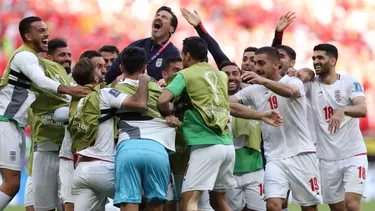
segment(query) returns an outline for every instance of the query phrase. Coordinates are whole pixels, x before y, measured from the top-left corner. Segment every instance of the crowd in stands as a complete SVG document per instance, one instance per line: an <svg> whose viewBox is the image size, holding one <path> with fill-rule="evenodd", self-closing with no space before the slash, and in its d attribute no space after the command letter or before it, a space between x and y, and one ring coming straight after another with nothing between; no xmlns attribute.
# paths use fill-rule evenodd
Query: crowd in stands
<svg viewBox="0 0 375 211"><path fill-rule="evenodd" d="M195 30L182 18L179 8L183 7L197 10L201 15L205 28L218 42L228 57L240 64L244 47L253 46L258 47L271 44L274 34L275 24L280 15L288 11L296 12L297 19L284 33L283 42L296 50L297 54L297 67L312 67L312 47L319 43L329 42L335 44L339 50L339 57L337 68L340 72L349 74L357 78L364 86L366 92L368 105L368 117L361 121L362 130L375 134L375 80L373 76L375 72L375 21L375 1L369 0L241 0L95 0L0 0L0 74L5 69L7 61L13 50L21 44L18 28L19 21L25 16L36 15L41 17L48 25L51 38L61 37L66 39L73 53L73 60L77 61L80 54L87 49L98 49L105 44L112 44L121 49L134 40L150 36L151 23L155 10L162 5L169 5L179 17L179 24L176 32L172 38L173 43L181 48L183 38L195 34Z"/></svg>

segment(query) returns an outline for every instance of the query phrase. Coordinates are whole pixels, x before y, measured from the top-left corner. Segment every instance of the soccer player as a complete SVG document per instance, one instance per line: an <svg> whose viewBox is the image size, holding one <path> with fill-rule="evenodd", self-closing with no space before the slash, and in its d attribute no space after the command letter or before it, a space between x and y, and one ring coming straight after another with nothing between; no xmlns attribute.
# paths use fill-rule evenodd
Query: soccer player
<svg viewBox="0 0 375 211"><path fill-rule="evenodd" d="M227 201L232 210L237 211L243 210L243 208L252 211L252 210L259 211L266 209L265 203L263 199L264 195L263 186L263 179L264 175L262 155L260 151L261 134L259 121L253 120L246 120L230 116L230 123L228 124L233 138L233 142L236 149L236 157L235 161L234 174L237 184L237 186L226 193ZM242 81L241 72L238 66L234 63L227 61L221 64L220 69L228 75L228 92L229 96L236 94L241 88Z"/></svg>
<svg viewBox="0 0 375 211"><path fill-rule="evenodd" d="M150 76L156 80L162 79L162 69L161 67L164 59L171 58L179 57L180 53L176 46L170 41L170 38L177 28L178 20L176 16L169 7L161 6L156 12L152 25L151 37L135 41L128 46L135 46L143 48L145 50L147 57L147 69L146 73ZM106 76L106 81L108 85L118 76L122 74L119 66L121 62L121 56L118 56L111 66L108 68L108 72Z"/></svg>
<svg viewBox="0 0 375 211"><path fill-rule="evenodd" d="M183 69L182 61L180 57L177 57L173 58L167 58L167 59L163 61L162 68L162 77L164 78L158 81L158 85L162 87L166 87L167 83L166 83L168 78L178 72Z"/></svg>
<svg viewBox="0 0 375 211"><path fill-rule="evenodd" d="M46 76L45 73L49 72L52 65L37 54L41 52L47 52L49 32L44 22L38 17L32 16L22 19L19 25L19 30L24 44L14 52L9 61L6 69L0 83L0 130L2 147L0 149L3 157L0 161L0 172L2 176L3 183L0 187L0 210L4 209L19 190L20 178L20 173L23 166L23 162L25 142L24 126L27 125L27 112L33 102L41 96L36 97L36 93L66 94L72 95L80 97L84 96L91 90L84 87L73 87L61 84ZM40 88L32 89L30 84L34 84ZM35 209L41 208L35 204ZM35 183L35 178L34 176L33 187Z"/></svg>
<svg viewBox="0 0 375 211"><path fill-rule="evenodd" d="M203 191L210 191L210 199L212 207L216 210L230 210L225 198L226 191L236 186L236 184L233 173L235 153L230 134L227 125L229 118L229 109L227 83L227 76L222 72L218 71L205 62L206 60L208 51L206 42L198 37L189 37L184 40L182 52L184 70L179 73L167 87L159 98L159 108L165 116L169 114L169 108L168 103L186 92L190 97L193 107L185 111L182 125L184 137L191 149L190 159L186 171L182 187L183 210L198 210L198 203Z"/></svg>
<svg viewBox="0 0 375 211"><path fill-rule="evenodd" d="M317 138L317 155L320 161L320 171L322 183L324 203L328 203L332 211L359 211L361 198L364 191L368 166L367 152L363 137L360 130L359 123L359 118L365 117L367 112L365 95L362 86L357 80L350 76L337 73L335 68L338 58L338 50L334 45L328 44L320 44L315 46L312 58L316 76L312 82L305 83L306 89L314 114L314 119ZM308 78L312 78L314 74L310 69Z"/></svg>
<svg viewBox="0 0 375 211"><path fill-rule="evenodd" d="M68 75L71 73L71 66L72 60L71 56L71 51L65 40L58 38L49 41L48 44L47 59L58 63L62 65L65 69Z"/></svg>
<svg viewBox="0 0 375 211"><path fill-rule="evenodd" d="M111 66L114 61L119 54L119 51L117 47L112 45L105 45L99 49L99 51L102 55L103 58L105 62L105 67L106 69Z"/></svg>
<svg viewBox="0 0 375 211"><path fill-rule="evenodd" d="M175 126L179 125L179 120L175 117L169 116L164 120L163 116L158 112L157 105L157 99L163 90L155 83L150 81L148 94L149 98L147 106L143 112L138 112L126 110L117 111L120 119L118 126L119 130L119 141L115 161L115 190L114 205L118 207L122 210L138 210L142 199L142 189L148 206L153 209L158 210L163 209L163 205L167 200L168 182L170 178L170 169L168 153L175 151ZM142 48L130 46L123 50L121 54L121 67L125 75L125 80L117 85L116 88L123 93L131 94L134 90L138 89L139 82L137 76L145 72L146 58L146 53Z"/></svg>
<svg viewBox="0 0 375 211"><path fill-rule="evenodd" d="M113 129L114 127L114 119L112 118L99 125L98 133L93 144L86 148L76 153L79 156L73 178L74 204L76 210L103 210L106 202L107 197L113 197L114 193L114 177L113 173L114 167L115 145ZM147 76L139 75L138 78L140 82L138 93L134 96L128 96L114 89L104 88L100 90L100 109L120 108L136 110L142 110L146 108L147 104L147 84L148 80ZM77 62L72 75L75 81L80 85L91 84L96 87L102 81L101 76L101 72L93 62L87 58L83 58ZM68 117L68 112L65 116Z"/></svg>
<svg viewBox="0 0 375 211"><path fill-rule="evenodd" d="M280 65L280 57L279 53L275 48L269 47L262 47L256 51L254 59L256 63L255 69L256 73L252 72L248 72L243 75L243 79L255 85L251 85L242 90L230 98L231 102L254 106L258 110L272 109L278 111L286 120L281 127L271 127L262 123L261 127L264 144L265 154L267 161L265 172L264 187L267 210L274 211L281 211L283 202L286 197L288 190L292 190L294 201L302 206L302 210L317 210L317 205L321 203L321 198L318 167L315 152L316 151L307 125L306 110L306 99L303 85L301 80L287 76L281 77L279 69ZM239 107L238 104L234 104L230 107L236 112L238 117L245 117L237 114L246 114L248 107Z"/></svg>
<svg viewBox="0 0 375 211"><path fill-rule="evenodd" d="M105 67L108 71L108 69L112 64L119 54L119 51L117 47L112 45L105 45L99 49L99 51L102 55L103 58L105 62ZM115 79L114 83L116 84L122 81L124 78L123 74L121 74Z"/></svg>
<svg viewBox="0 0 375 211"><path fill-rule="evenodd" d="M59 153L59 173L60 185L59 191L61 200L64 206L64 211L74 211L74 204L71 188L73 171L74 170L73 161L73 155L71 151L71 138L69 133L65 127L65 132L64 136ZM51 60L62 65L66 69L67 74L71 74L71 52L69 47L66 42L62 39L57 38L49 41L48 46L47 59Z"/></svg>
<svg viewBox="0 0 375 211"><path fill-rule="evenodd" d="M104 59L102 55L99 51L93 50L87 50L80 55L80 59L85 57L90 59L97 67L100 71L102 75L101 82L105 81L105 79L107 72L106 65Z"/></svg>

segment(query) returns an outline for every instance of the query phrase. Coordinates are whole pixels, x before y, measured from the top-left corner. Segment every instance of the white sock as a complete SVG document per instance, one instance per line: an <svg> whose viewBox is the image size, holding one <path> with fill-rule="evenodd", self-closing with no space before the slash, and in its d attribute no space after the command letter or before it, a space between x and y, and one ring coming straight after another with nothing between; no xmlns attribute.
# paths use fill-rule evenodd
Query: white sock
<svg viewBox="0 0 375 211"><path fill-rule="evenodd" d="M288 208L284 208L286 209L282 209L282 211L288 211Z"/></svg>
<svg viewBox="0 0 375 211"><path fill-rule="evenodd" d="M10 202L12 198L4 193L0 191L0 210L4 210Z"/></svg>

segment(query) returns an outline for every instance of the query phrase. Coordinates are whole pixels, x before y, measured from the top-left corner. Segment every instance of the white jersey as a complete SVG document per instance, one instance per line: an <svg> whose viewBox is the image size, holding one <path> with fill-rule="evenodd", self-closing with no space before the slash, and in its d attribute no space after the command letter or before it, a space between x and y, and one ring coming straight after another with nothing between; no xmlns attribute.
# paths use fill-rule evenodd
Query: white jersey
<svg viewBox="0 0 375 211"><path fill-rule="evenodd" d="M36 98L35 93L29 90L32 82L38 86L42 88L46 89L52 92L56 93L59 85L59 83L45 76L44 70L39 63L38 59L35 55L30 52L26 51L21 51L14 56L11 62L10 67L9 81L7 85L1 88L0 89L0 115L5 117L9 119L15 119L19 124L27 125L27 112L29 108Z"/></svg>
<svg viewBox="0 0 375 211"><path fill-rule="evenodd" d="M279 82L281 83L298 86L300 91L300 96L295 99L282 97L274 93L264 86L262 85L252 85L247 87L234 95L245 105L252 105L258 110L268 110L273 109L279 112L283 119L283 124L279 127L274 127L263 122L261 122L261 128L264 144L265 156L268 161L290 157L305 152L316 152L310 133L307 122L306 113L307 108L304 87L302 81L294 77L284 76Z"/></svg>
<svg viewBox="0 0 375 211"><path fill-rule="evenodd" d="M176 128L170 127L166 124L166 120L155 118L147 120L121 120L118 125L119 131L119 143L126 140L131 139L150 139L158 142L164 146L170 153L175 151L175 144ZM122 83L126 83L138 86L138 81L133 80L126 78ZM123 110L118 113L133 112L128 110Z"/></svg>
<svg viewBox="0 0 375 211"><path fill-rule="evenodd" d="M72 143L72 139L70 134L68 130L67 131L67 126L66 124L65 129L64 137L59 153L59 157L68 159L73 160L73 154L71 150ZM61 122L67 124L67 123L69 120L69 107L62 107L60 108L55 110L54 116L54 120L57 122Z"/></svg>
<svg viewBox="0 0 375 211"><path fill-rule="evenodd" d="M307 102L307 113L308 127L311 135L312 141L313 141L315 146L317 145L317 137L316 135L315 124L313 120L315 118L313 117L314 113L312 108L311 103L308 99Z"/></svg>
<svg viewBox="0 0 375 211"><path fill-rule="evenodd" d="M64 137L59 153L59 157L62 158L73 160L74 157L71 149L72 145L72 139L70 134L68 130L67 131L67 126L65 126L65 132Z"/></svg>
<svg viewBox="0 0 375 211"><path fill-rule="evenodd" d="M114 162L116 149L114 133L114 118L112 118L99 124L98 133L95 139L94 145L87 148L76 153L83 156L95 158L108 161ZM100 110L107 109L116 108L120 108L127 95L118 91L114 89L109 88L105 88L100 90Z"/></svg>
<svg viewBox="0 0 375 211"><path fill-rule="evenodd" d="M359 118L353 118L346 115L341 122L339 130L335 133L331 134L328 130L328 122L336 109L347 106L352 106L352 100L359 96L364 97L365 95L361 85L357 80L347 75L338 75L338 79L333 85L326 85L320 82L317 77L315 81L305 84L307 96L311 103L314 115L315 128L318 142L317 147L317 152L318 158L334 160L347 158L359 154L365 153L367 152L363 137L360 130L359 123Z"/></svg>

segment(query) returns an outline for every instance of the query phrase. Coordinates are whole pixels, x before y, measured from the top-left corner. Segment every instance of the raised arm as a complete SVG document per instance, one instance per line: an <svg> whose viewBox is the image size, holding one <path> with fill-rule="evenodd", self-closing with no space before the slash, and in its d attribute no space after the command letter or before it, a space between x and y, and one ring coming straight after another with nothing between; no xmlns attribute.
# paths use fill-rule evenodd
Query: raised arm
<svg viewBox="0 0 375 211"><path fill-rule="evenodd" d="M181 11L183 16L196 30L198 34L201 38L205 40L208 45L208 49L209 51L212 55L214 59L217 66L219 67L223 61L229 61L229 59L224 53L217 42L216 42L214 38L210 36L204 27L201 21L201 19L197 11L191 12L187 10L182 8Z"/></svg>
<svg viewBox="0 0 375 211"><path fill-rule="evenodd" d="M295 19L296 18L295 13L291 12L289 12L284 15L281 16L278 20L276 24L275 35L271 46L274 47L275 47L282 44L283 33L284 31Z"/></svg>

